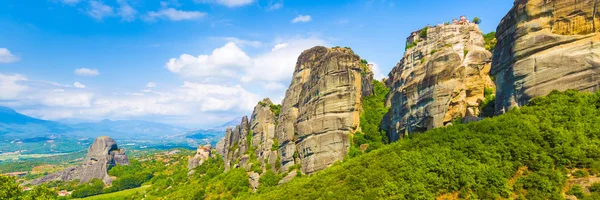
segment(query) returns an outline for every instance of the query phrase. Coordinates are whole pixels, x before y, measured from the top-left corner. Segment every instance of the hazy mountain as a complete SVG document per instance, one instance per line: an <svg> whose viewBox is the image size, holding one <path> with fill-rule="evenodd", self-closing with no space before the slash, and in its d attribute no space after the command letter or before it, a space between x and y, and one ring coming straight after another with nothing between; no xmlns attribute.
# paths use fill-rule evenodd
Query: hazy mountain
<svg viewBox="0 0 600 200"><path fill-rule="evenodd" d="M115 121L106 119L99 122L89 123L82 123L69 125L75 129L73 132L75 135L95 137L105 135L115 138L153 138L185 133L188 129L180 127L158 123L138 120L117 120Z"/></svg>

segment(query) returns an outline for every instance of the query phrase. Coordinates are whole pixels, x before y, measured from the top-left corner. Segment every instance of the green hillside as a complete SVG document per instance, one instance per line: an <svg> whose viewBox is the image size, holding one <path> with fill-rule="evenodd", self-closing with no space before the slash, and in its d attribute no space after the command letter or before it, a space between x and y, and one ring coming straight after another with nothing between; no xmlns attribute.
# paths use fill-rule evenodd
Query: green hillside
<svg viewBox="0 0 600 200"><path fill-rule="evenodd" d="M392 144L356 158L345 161L311 176L305 176L283 185L255 195L242 197L252 199L426 199L431 199L444 195L462 198L479 199L513 198L530 199L563 199L561 192L570 188L564 188L570 169L580 168L592 175L599 174L600 167L600 93L590 94L568 91L563 93L555 92L546 97L534 99L529 105L494 118L486 119L480 122L435 129ZM585 198L598 199L600 196L597 192L593 198L584 193Z"/></svg>

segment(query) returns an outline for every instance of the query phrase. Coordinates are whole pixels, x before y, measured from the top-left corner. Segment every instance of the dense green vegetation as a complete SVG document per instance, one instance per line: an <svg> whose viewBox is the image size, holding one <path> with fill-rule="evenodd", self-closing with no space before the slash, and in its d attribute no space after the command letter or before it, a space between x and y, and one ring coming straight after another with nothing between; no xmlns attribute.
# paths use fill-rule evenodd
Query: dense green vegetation
<svg viewBox="0 0 600 200"><path fill-rule="evenodd" d="M514 198L523 199L563 199L561 192L567 179L568 169L578 168L596 172L600 166L600 93L590 94L568 91L566 92L552 92L549 96L533 99L528 106L512 110L503 115L478 122L458 125L436 129L420 134L415 135L356 158L350 159L310 176L305 176L250 198L256 199L406 199L431 199L444 194L458 193L460 198L481 199ZM518 168L526 167L522 175L516 176ZM584 193L584 198L594 198L593 193L591 197ZM580 195L576 187L572 193Z"/></svg>
<svg viewBox="0 0 600 200"><path fill-rule="evenodd" d="M17 184L15 178L13 177L4 176L0 175L0 199L15 200L32 200L43 199L41 200L50 199L54 199L58 196L56 192L44 186L36 187L31 190L23 192L21 187Z"/></svg>
<svg viewBox="0 0 600 200"><path fill-rule="evenodd" d="M482 20L478 17L474 17L476 18L473 18L472 22L476 24L481 24Z"/></svg>
<svg viewBox="0 0 600 200"><path fill-rule="evenodd" d="M412 135L390 145L385 145L384 134L378 128L382 114L386 111L382 104L388 91L381 82L375 82L375 94L363 100L363 112L361 116L361 128L364 132L353 138L364 142L353 144L353 149L359 144L369 144L368 153L357 153L355 158L349 158L313 175L297 177L290 182L280 186L275 186L286 173L278 174L267 169L259 179L261 186L255 194L251 191L246 169L234 169L224 172L224 161L220 156L210 159L190 173L187 169L188 152L168 156L160 155L148 157L142 162L134 161L128 166L116 166L109 171L110 175L118 177L111 187L104 187L99 179L79 186L76 182L46 184L24 194L12 178L0 176L0 199L26 199L28 195L54 195L58 189L74 190L73 197L80 197L137 187L137 189L121 193L112 193L111 199L290 199L431 199L444 195L457 195L462 199L563 199L563 193L583 199L598 199L600 195L600 182L588 187L576 184L566 184L568 179L594 177L600 174L600 92L594 94L580 93L574 91L552 92L549 96L533 99L528 106L511 110L505 114L477 122L430 130L424 133Z"/></svg>
<svg viewBox="0 0 600 200"><path fill-rule="evenodd" d="M389 92L389 90L381 81L373 80L374 95L363 97L362 102L362 112L360 116L360 125L361 131L354 134L353 140L353 144L350 150L349 156L354 157L361 154L361 150L359 148L363 145L368 145L365 152L369 152L375 149L377 149L388 143L385 131L381 130L380 127L383 116L389 111L385 106L386 97Z"/></svg>
<svg viewBox="0 0 600 200"><path fill-rule="evenodd" d="M481 118L482 117L490 117L494 116L495 112L495 89L493 88L484 88L484 101L480 103Z"/></svg>
<svg viewBox="0 0 600 200"><path fill-rule="evenodd" d="M485 47L487 51L493 52L497 43L497 40L495 36L496 34L496 32L491 32L484 35Z"/></svg>

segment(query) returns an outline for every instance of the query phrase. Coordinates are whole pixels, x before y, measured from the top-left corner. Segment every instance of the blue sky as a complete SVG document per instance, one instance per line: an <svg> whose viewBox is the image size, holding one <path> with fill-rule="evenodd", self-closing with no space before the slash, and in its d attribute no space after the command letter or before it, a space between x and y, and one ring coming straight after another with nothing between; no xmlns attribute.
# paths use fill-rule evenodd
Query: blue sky
<svg viewBox="0 0 600 200"><path fill-rule="evenodd" d="M131 0L3 0L0 4L0 105L8 106L26 114L44 119L93 121L104 119L136 119L160 122L194 128L212 127L242 115L250 115L254 105L265 96L280 103L290 82L296 59L302 50L318 45L351 47L358 55L377 65L376 76L380 78L385 76L401 58L404 52L405 40L409 33L429 24L434 25L465 15L469 18L477 16L484 20L480 26L483 32L494 31L499 22L512 6L512 1L488 0L455 1L445 0L413 1L370 0L343 1L275 0L173 0L153 1Z"/></svg>

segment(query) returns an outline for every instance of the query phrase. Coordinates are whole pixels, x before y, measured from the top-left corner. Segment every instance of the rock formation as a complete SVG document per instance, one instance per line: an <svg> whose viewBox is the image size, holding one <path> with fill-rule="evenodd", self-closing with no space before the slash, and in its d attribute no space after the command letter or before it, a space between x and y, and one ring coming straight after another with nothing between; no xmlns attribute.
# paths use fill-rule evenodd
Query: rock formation
<svg viewBox="0 0 600 200"><path fill-rule="evenodd" d="M249 122L247 117L243 117L241 123L233 129L227 129L225 137L217 144L217 152L224 157L226 171L233 167L242 167L249 170L253 165L259 165L263 170L268 162L274 171L274 168L277 156L277 150L273 148L275 132L276 116L272 109L275 108L270 99L264 99L256 105Z"/></svg>
<svg viewBox="0 0 600 200"><path fill-rule="evenodd" d="M350 135L359 129L361 105L361 99L363 95L369 95L373 93L372 83L373 74L366 63L361 63L361 58L348 48L337 48L315 47L303 52L299 57L290 87L287 91L281 107L275 105L268 99L261 100L255 108L249 122L245 116L240 125L233 129L227 129L225 138L217 144L217 152L224 156L226 168L235 167L242 167L249 171L256 171L254 165L260 165L260 169L287 172L288 168L296 164L301 165L302 172L308 174L323 169L346 156L350 143Z"/></svg>
<svg viewBox="0 0 600 200"><path fill-rule="evenodd" d="M207 159L211 158L212 154L211 149L211 145L209 144L207 145L198 147L196 155L188 160L188 170L192 170L197 167L203 164Z"/></svg>
<svg viewBox="0 0 600 200"><path fill-rule="evenodd" d="M363 83L369 83L366 87L371 87L372 72L362 63L360 57L348 48L328 48L318 46L305 51L299 56L291 82L282 104L281 111L276 128L276 137L279 143L279 154L283 171L296 164L300 164L302 172L309 174L325 168L337 161L343 159L346 155L350 145L350 135L359 129L362 92L372 90L363 87Z"/></svg>
<svg viewBox="0 0 600 200"><path fill-rule="evenodd" d="M100 179L106 184L112 184L112 179L107 173L109 169L117 165L128 165L129 161L123 150L119 149L115 141L111 138L105 136L97 137L92 145L88 148L88 152L83 164L57 172L32 181L31 184L35 185L47 182L56 181L67 181L78 180L82 183L86 183L93 179Z"/></svg>
<svg viewBox="0 0 600 200"><path fill-rule="evenodd" d="M494 77L498 88L496 94L496 113L503 113L512 107L525 105L532 98L545 95L554 90L576 89L582 91L595 91L599 89L600 55L600 21L598 0L581 0L577 1L561 0L517 0L512 8L498 26L496 35L498 42L494 54L494 59L491 72Z"/></svg>
<svg viewBox="0 0 600 200"><path fill-rule="evenodd" d="M443 24L427 28L414 32L407 40L407 49L402 59L393 69L390 73L386 84L391 90L386 105L391 109L382 122L382 126L387 131L390 141L396 141L405 134L422 131L446 125L455 119L478 119L480 112L479 106L484 99L484 89L494 87L489 74L492 54L484 48L484 39L477 25L466 22L462 24Z"/></svg>

